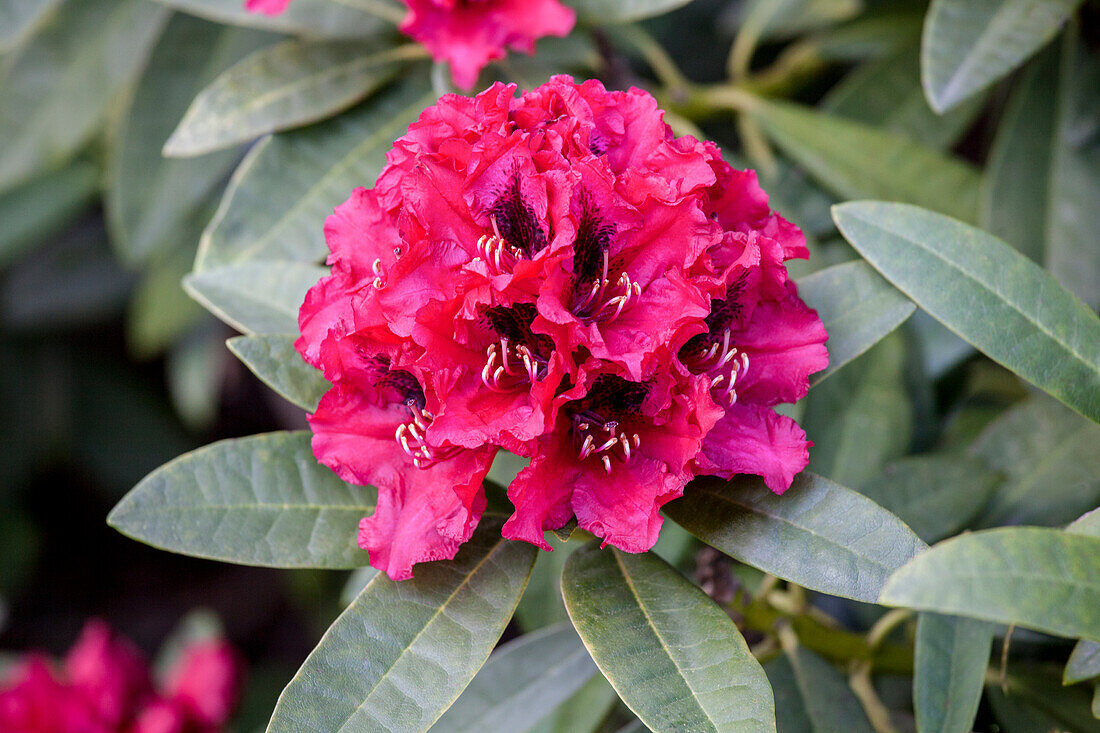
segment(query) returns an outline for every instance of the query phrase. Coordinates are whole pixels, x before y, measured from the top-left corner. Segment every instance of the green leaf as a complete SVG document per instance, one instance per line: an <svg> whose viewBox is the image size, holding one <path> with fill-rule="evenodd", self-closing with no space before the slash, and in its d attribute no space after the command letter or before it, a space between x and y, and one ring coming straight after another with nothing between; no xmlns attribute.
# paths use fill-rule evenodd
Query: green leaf
<svg viewBox="0 0 1100 733"><path fill-rule="evenodd" d="M912 206L875 202L854 202L835 206L832 212L844 236L882 274L932 316L999 363L1095 421L1100 421L1100 319L1051 277L1006 244L979 229Z"/></svg>
<svg viewBox="0 0 1100 733"><path fill-rule="evenodd" d="M906 3L901 8L890 8L889 12L869 12L850 22L815 35L811 42L820 58L831 61L850 62L888 55L907 45L919 40L923 19L923 7Z"/></svg>
<svg viewBox="0 0 1100 733"><path fill-rule="evenodd" d="M90 203L99 189L99 171L92 163L80 161L55 172L47 174L0 195L0 219L4 224L0 231L0 269L16 260L31 248L73 221Z"/></svg>
<svg viewBox="0 0 1100 733"><path fill-rule="evenodd" d="M341 603L345 606L351 605L362 592L369 583L380 571L369 565L358 568L351 573L341 591L340 597Z"/></svg>
<svg viewBox="0 0 1100 733"><path fill-rule="evenodd" d="M799 293L803 300L819 313L828 334L829 368L811 376L811 385L817 384L849 362L862 354L903 323L915 310L915 304L894 288L864 262L855 261L829 267L798 280Z"/></svg>
<svg viewBox="0 0 1100 733"><path fill-rule="evenodd" d="M981 520L983 526L1018 524L1063 525L1100 503L1100 453L1096 449L1100 442L1100 426L1081 417L1045 395L1038 394L1004 413L984 430L971 448L971 453L1007 477L994 495Z"/></svg>
<svg viewBox="0 0 1100 733"><path fill-rule="evenodd" d="M748 109L765 131L786 154L841 198L874 198L912 203L968 221L976 218L980 177L971 165L902 136L793 103L760 100Z"/></svg>
<svg viewBox="0 0 1100 733"><path fill-rule="evenodd" d="M599 671L571 625L563 624L517 638L496 650L463 693L431 729L432 733L507 731L511 733L527 733L542 719L580 690Z"/></svg>
<svg viewBox="0 0 1100 733"><path fill-rule="evenodd" d="M1056 667L1031 663L1010 665L1003 682L1008 694L1006 699L1031 712L1038 713L1046 718L1047 726L1041 729L1042 733L1055 730L1076 733L1095 733L1098 727L1090 711L1090 691L1083 687L1075 686L1063 686ZM990 684L987 688L987 693L1000 722L1006 722L1002 717L1002 706L996 703L994 693L1001 693L1001 684ZM1016 731L1015 720L1011 720L1012 725L1005 724L1006 730Z"/></svg>
<svg viewBox="0 0 1100 733"><path fill-rule="evenodd" d="M981 205L981 223L988 231L1010 243L1033 261L1042 263L1045 255L1048 225L1047 216L1051 213L1048 200L1055 184L1050 179L1055 151L1061 144L1058 129L1060 63L1056 46L1041 54L1026 68L1011 96L997 128L984 178Z"/></svg>
<svg viewBox="0 0 1100 733"><path fill-rule="evenodd" d="M296 336L274 334L257 336L239 336L227 340L227 347L262 381L287 400L308 411L315 410L320 399L332 387L319 370L303 361L294 346Z"/></svg>
<svg viewBox="0 0 1100 733"><path fill-rule="evenodd" d="M992 685L987 688L986 694L991 709L996 720L1005 733L1054 733L1062 730L1058 720L1027 704L1026 701L1015 695L1006 695L998 686Z"/></svg>
<svg viewBox="0 0 1100 733"><path fill-rule="evenodd" d="M132 354L139 359L150 359L160 354L195 326L205 315L203 308L188 296L181 285L182 278L189 272L194 253L193 248L182 247L166 254L166 258L150 266L142 273L127 306L126 330L127 344Z"/></svg>
<svg viewBox="0 0 1100 733"><path fill-rule="evenodd" d="M307 291L329 272L327 268L302 263L272 260L239 264L194 273L184 279L184 286L188 293L220 319L246 334L293 334L298 332L298 312Z"/></svg>
<svg viewBox="0 0 1100 733"><path fill-rule="evenodd" d="M1053 37L1083 0L1001 0L995 3L984 0L933 0L926 19L922 38L921 67L924 89L933 108L941 113L990 85L1013 70Z"/></svg>
<svg viewBox="0 0 1100 733"><path fill-rule="evenodd" d="M797 687L801 695L806 715L810 719L812 733L874 733L860 703L845 680L831 664L812 651L801 645L787 652L787 658L792 669Z"/></svg>
<svg viewBox="0 0 1100 733"><path fill-rule="evenodd" d="M33 33L38 26L47 18L49 13L59 4L61 0L0 0L0 53L6 52L16 47Z"/></svg>
<svg viewBox="0 0 1100 733"><path fill-rule="evenodd" d="M984 186L982 218L984 226L1038 263L1045 263L1060 282L1094 308L1100 307L1100 258L1096 258L1094 233L1100 226L1100 212L1093 204L1100 194L1100 138L1087 132L1100 126L1100 110L1088 107L1100 89L1100 64L1090 61L1076 34L1067 32L1064 42L1043 52L1026 70L1006 110L993 145Z"/></svg>
<svg viewBox="0 0 1100 733"><path fill-rule="evenodd" d="M522 593L538 549L528 544L504 540L500 535L501 522L484 519L471 540L464 544L454 560L417 564L414 578L397 583L380 573L371 580L359 596L331 626L280 697L267 731L271 733L313 731L426 731L456 699L488 657L507 624Z"/></svg>
<svg viewBox="0 0 1100 733"><path fill-rule="evenodd" d="M689 0L566 0L566 4L576 8L581 19L595 25L632 22L666 13L688 4Z"/></svg>
<svg viewBox="0 0 1100 733"><path fill-rule="evenodd" d="M69 0L57 9L30 43L23 47L0 78L0 140L5 141L0 151L0 191L36 176L41 170L61 166L91 138L106 119L111 108L143 66L149 51L168 18L168 12L147 0Z"/></svg>
<svg viewBox="0 0 1100 733"><path fill-rule="evenodd" d="M982 694L993 638L993 627L983 621L922 612L918 620L916 637L913 699L918 728L921 733L952 733L972 730Z"/></svg>
<svg viewBox="0 0 1100 733"><path fill-rule="evenodd" d="M822 103L824 109L842 117L884 129L936 149L950 148L971 125L984 105L984 97L978 96L941 116L929 107L921 87L919 63L919 44L915 42L904 46L887 56L867 62L850 73L827 94Z"/></svg>
<svg viewBox="0 0 1100 733"><path fill-rule="evenodd" d="M786 655L779 655L763 666L774 694L776 710L777 733L805 733L813 730L790 660Z"/></svg>
<svg viewBox="0 0 1100 733"><path fill-rule="evenodd" d="M221 330L212 320L176 340L165 354L165 375L171 404L182 422L193 431L207 430L212 427L218 415L226 366Z"/></svg>
<svg viewBox="0 0 1100 733"><path fill-rule="evenodd" d="M162 146L191 99L214 75L271 38L266 34L226 27L176 14L155 47L129 108L112 130L107 170L108 185L105 199L113 246L122 261L134 267L163 258L167 252L181 248L189 249L191 259L205 223L209 218L217 195L240 156L235 150L188 161L165 160L161 154Z"/></svg>
<svg viewBox="0 0 1100 733"><path fill-rule="evenodd" d="M946 541L920 554L891 576L878 599L880 603L1013 624L1056 635L1100 640L1100 539L1052 529L1028 527L1010 527L965 534Z"/></svg>
<svg viewBox="0 0 1100 733"><path fill-rule="evenodd" d="M1067 527L1067 531L1088 535L1096 537L1100 537L1100 508L1098 508L1086 513L1074 521Z"/></svg>
<svg viewBox="0 0 1100 733"><path fill-rule="evenodd" d="M540 553L524 596L517 609L516 620L523 630L530 632L564 621L568 619L561 595L560 581L562 570L568 558L582 543L577 541L567 542L552 533L545 538L554 551Z"/></svg>
<svg viewBox="0 0 1100 733"><path fill-rule="evenodd" d="M956 533L975 519L990 499L1001 479L999 475L976 459L952 453L934 453L903 458L889 464L881 474L861 486L860 492L902 519L926 542L933 543Z"/></svg>
<svg viewBox="0 0 1100 733"><path fill-rule="evenodd" d="M613 547L602 551L595 542L576 551L566 563L562 579L562 592L569 616L596 663L622 699L645 724L655 730L726 731L775 731L774 701L765 674L732 621L714 602L661 559L651 553L627 554Z"/></svg>
<svg viewBox="0 0 1100 733"><path fill-rule="evenodd" d="M787 0L777 3L772 0L757 0L743 4L739 14L739 26L748 25L750 17L754 14L759 14L763 23L760 35L765 39L788 38L826 27L853 18L863 10L863 0Z"/></svg>
<svg viewBox="0 0 1100 733"><path fill-rule="evenodd" d="M375 510L376 490L347 484L316 461L310 447L310 432L276 433L223 441L180 456L144 478L112 511L107 522L125 535L165 550L201 557L243 564L277 567L351 568L365 564L367 556L356 544L358 522Z"/></svg>
<svg viewBox="0 0 1100 733"><path fill-rule="evenodd" d="M706 477L692 483L683 497L666 505L665 513L699 539L734 558L786 580L820 592L874 603L887 578L926 546L903 522L862 495L809 472L801 473L782 497L771 492L757 476L739 476L729 483Z"/></svg>
<svg viewBox="0 0 1100 733"><path fill-rule="evenodd" d="M878 474L887 462L908 452L913 432L913 408L905 386L906 345L901 334L892 334L831 379L813 389L805 401L805 411L801 423L815 444L810 454L810 469L844 485L859 486Z"/></svg>
<svg viewBox="0 0 1100 733"><path fill-rule="evenodd" d="M175 9L221 23L253 27L279 32L326 38L357 38L373 36L382 28L400 22L401 12L398 6L385 0L357 0L351 3L338 0L294 0L284 12L274 16L246 11L243 3L236 0L157 0Z"/></svg>
<svg viewBox="0 0 1100 733"><path fill-rule="evenodd" d="M247 141L268 133L300 126L325 119L361 101L392 79L407 60L423 55L419 46L408 45L395 49L377 42L365 46L363 42L291 40L259 50L230 68L199 93L164 146L164 154L171 157L191 157Z"/></svg>
<svg viewBox="0 0 1100 733"><path fill-rule="evenodd" d="M1064 671L1063 684L1067 685L1100 677L1100 643L1095 641L1081 640L1076 645L1071 654Z"/></svg>
<svg viewBox="0 0 1100 733"><path fill-rule="evenodd" d="M336 206L347 199L357 186L372 186L394 141L435 97L423 81L410 80L399 84L365 104L324 123L301 130L275 135L257 143L237 170L214 219L203 234L195 271L258 259L280 259L319 263L328 253L323 234L323 222Z"/></svg>
<svg viewBox="0 0 1100 733"><path fill-rule="evenodd" d="M556 711L542 720L532 729L530 733L596 733L601 730L601 725L611 712L618 700L615 691L602 675L597 674L575 695L558 707Z"/></svg>

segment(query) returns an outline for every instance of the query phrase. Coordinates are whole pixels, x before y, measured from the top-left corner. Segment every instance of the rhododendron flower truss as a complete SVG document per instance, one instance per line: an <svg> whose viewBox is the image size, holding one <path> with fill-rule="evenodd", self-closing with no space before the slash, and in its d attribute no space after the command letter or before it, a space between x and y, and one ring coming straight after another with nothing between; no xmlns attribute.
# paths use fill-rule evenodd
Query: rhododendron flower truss
<svg viewBox="0 0 1100 733"><path fill-rule="evenodd" d="M358 189L325 224L332 272L309 292L300 312L299 352L334 384L311 418L315 455L347 480L379 487L379 510L362 522L360 540L372 563L395 579L410 578L415 562L451 557L472 532L485 505L481 483L498 448L531 458L507 492L515 507L503 535L547 547L542 534L576 518L580 527L629 552L645 551L658 539L661 505L679 496L694 475L758 474L779 494L808 463L808 439L795 423L772 408L806 395L809 375L827 366L824 328L787 276L784 260L808 255L801 231L771 211L753 172L732 170L714 144L673 136L653 98L643 91L609 92L599 83L561 76L517 98L515 86L496 85L474 98L449 95L424 112L394 146L374 189Z"/></svg>
<svg viewBox="0 0 1100 733"><path fill-rule="evenodd" d="M492 61L503 58L508 48L531 54L535 52L535 40L547 36L566 37L576 24L576 13L558 0L402 0L409 10L399 29L423 45L435 60L450 63L454 83L465 90L474 87L481 70ZM252 12L277 15L286 9L291 0L246 0L246 8Z"/></svg>

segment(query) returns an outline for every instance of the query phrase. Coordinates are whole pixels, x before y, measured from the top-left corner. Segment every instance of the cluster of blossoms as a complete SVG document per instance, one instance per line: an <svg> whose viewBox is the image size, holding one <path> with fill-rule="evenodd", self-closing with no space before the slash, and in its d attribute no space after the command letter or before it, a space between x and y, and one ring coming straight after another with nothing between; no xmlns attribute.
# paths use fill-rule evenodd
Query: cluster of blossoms
<svg viewBox="0 0 1100 733"><path fill-rule="evenodd" d="M425 46L435 60L450 62L454 83L465 90L473 87L481 70L491 61L504 57L506 47L533 54L535 40L545 36L567 36L577 20L574 11L564 6L557 0L402 0L409 10L400 26L401 31ZM246 6L250 11L273 15L281 13L288 7L290 0L246 0Z"/></svg>
<svg viewBox="0 0 1100 733"><path fill-rule="evenodd" d="M300 312L299 352L334 384L310 418L315 456L347 481L379 487L378 510L361 524L359 541L373 565L398 580L411 577L413 563L452 557L478 524L486 503L481 483L499 448L531 459L507 490L515 509L502 534L548 549L543 531L561 527L575 516L581 528L626 551L643 552L657 541L663 504L679 496L694 475L759 474L775 492L783 492L808 461L808 440L796 423L771 408L806 395L809 375L828 365L821 319L800 300L783 262L808 255L800 230L771 211L754 173L729 167L713 143L674 137L653 97L640 90L609 92L598 82L560 76L516 99L514 86L496 85L472 99L450 94L425 111L395 145L374 189L358 189L325 223L332 273L309 291Z"/></svg>
<svg viewBox="0 0 1100 733"><path fill-rule="evenodd" d="M161 685L154 685L149 668L141 653L128 641L114 635L104 622L90 622L59 667L41 655L30 655L15 665L0 682L0 731L7 733L216 733L222 730L236 704L244 670L233 650L221 640L208 640L188 645Z"/></svg>

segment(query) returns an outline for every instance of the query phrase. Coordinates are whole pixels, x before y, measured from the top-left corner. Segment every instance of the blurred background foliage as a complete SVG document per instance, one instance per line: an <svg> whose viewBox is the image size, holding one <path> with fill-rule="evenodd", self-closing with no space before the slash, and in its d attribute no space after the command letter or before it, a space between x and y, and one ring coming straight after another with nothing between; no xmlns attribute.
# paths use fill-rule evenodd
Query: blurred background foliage
<svg viewBox="0 0 1100 733"><path fill-rule="evenodd" d="M188 450L221 438L304 426L304 412L264 387L223 344L235 331L203 310L201 301L249 332L296 317L278 307L315 280L324 252L322 218L356 186L371 184L394 137L448 85L448 77L382 17L347 6L301 0L279 19L245 15L235 0L0 0L0 603L0 650L63 650L89 615L99 615L152 650L192 607L211 608L250 659L252 680L240 728L263 726L279 691L369 569L346 580L333 573L244 568L165 554L128 541L103 524L108 509L147 472ZM880 198L917 204L983 226L1046 268L1094 309L1100 304L1100 4L1062 1L1048 28L1035 25L990 68L968 68L966 24L943 16L953 3L912 0L700 0L663 3L672 12L633 23L629 5L585 0L580 27L568 38L540 40L537 56L511 55L482 75L530 87L559 72L601 77L613 89L639 85L658 95L675 130L715 139L735 164L757 168L777 210L804 228L814 256L790 268L813 293L815 272L857 258L833 225L828 206L849 198ZM1063 525L1100 503L1100 427L1026 385L903 300L868 303L905 324L790 407L815 443L810 469L864 493L901 517L928 543L966 530L1010 524ZM1010 648L1004 628L995 633L1007 654L983 700L974 729L1096 731L1086 686L1061 686L1068 642L1017 630ZM837 630L807 629L798 650L768 661L782 731L860 730L865 715L837 668ZM762 574L709 550L668 522L657 553L690 574L715 599L761 591ZM534 730L612 731L632 718L598 675ZM572 545L556 541L562 551L543 555L506 639L565 620L556 583ZM911 653L895 633L900 658L873 683L898 727L912 730ZM857 633L871 627L884 611L869 605L815 594L814 603ZM973 48L1004 41L975 36Z"/></svg>

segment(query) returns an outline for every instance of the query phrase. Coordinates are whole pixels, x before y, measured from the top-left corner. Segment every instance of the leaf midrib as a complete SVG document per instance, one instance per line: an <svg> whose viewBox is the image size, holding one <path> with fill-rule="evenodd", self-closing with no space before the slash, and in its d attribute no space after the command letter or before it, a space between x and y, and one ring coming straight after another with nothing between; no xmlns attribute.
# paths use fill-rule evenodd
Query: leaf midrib
<svg viewBox="0 0 1100 733"><path fill-rule="evenodd" d="M393 139L392 129L406 119L409 110L422 110L436 99L434 93L429 93L411 104L401 108L399 112L392 115L389 122L380 126L374 134L368 136L363 142L356 146L320 177L315 184L306 190L294 203L263 235L259 237L249 246L241 250L223 264L227 265L238 264L252 259L255 252L262 250L291 219L316 195L317 191L322 190L332 178L337 176L352 165L351 160L361 160L370 150L378 147L379 141L389 141Z"/></svg>
<svg viewBox="0 0 1100 733"><path fill-rule="evenodd" d="M702 488L703 491L720 500L749 511L754 514L766 517L780 522L818 538L839 549L859 559L864 560L887 571L887 576L900 567L885 564L870 556L862 555L856 552L849 546L840 543L804 524L798 524L788 518L765 510L758 505L745 503L738 501L733 497L709 488Z"/></svg>
<svg viewBox="0 0 1100 733"><path fill-rule="evenodd" d="M476 564L448 596L446 600L438 606L423 626L386 668L363 697L363 699L344 720L337 729L337 733L341 733L346 730L348 724L364 707L384 680L422 636L430 629L460 591L466 587L484 564L488 562L505 541L501 538L494 542L493 546ZM383 577L384 573L377 573L360 595L365 594L369 588Z"/></svg>
<svg viewBox="0 0 1100 733"><path fill-rule="evenodd" d="M988 293L996 300L1010 307L1012 311L1018 314L1026 321L1034 326L1043 335L1092 371L1100 376L1100 369L1083 355L1076 351L1072 345L1059 339L1044 327L1041 321L1036 320L1012 302L993 290L964 267L952 259L895 229L888 229L874 221L866 219L858 214L852 214L849 208L849 214L867 225L904 241L927 253L960 273L969 281L978 286L982 292ZM945 327L963 338L952 326L941 321ZM912 298L915 302L918 298Z"/></svg>
<svg viewBox="0 0 1100 733"><path fill-rule="evenodd" d="M639 609L643 614L647 623L671 662L675 667L684 686L689 691L699 710L703 714L714 733L718 732L705 708L693 689L684 676L683 671L668 645L652 619L619 555L619 550L612 549L612 555L625 582ZM635 710L639 717L644 719L640 712Z"/></svg>

